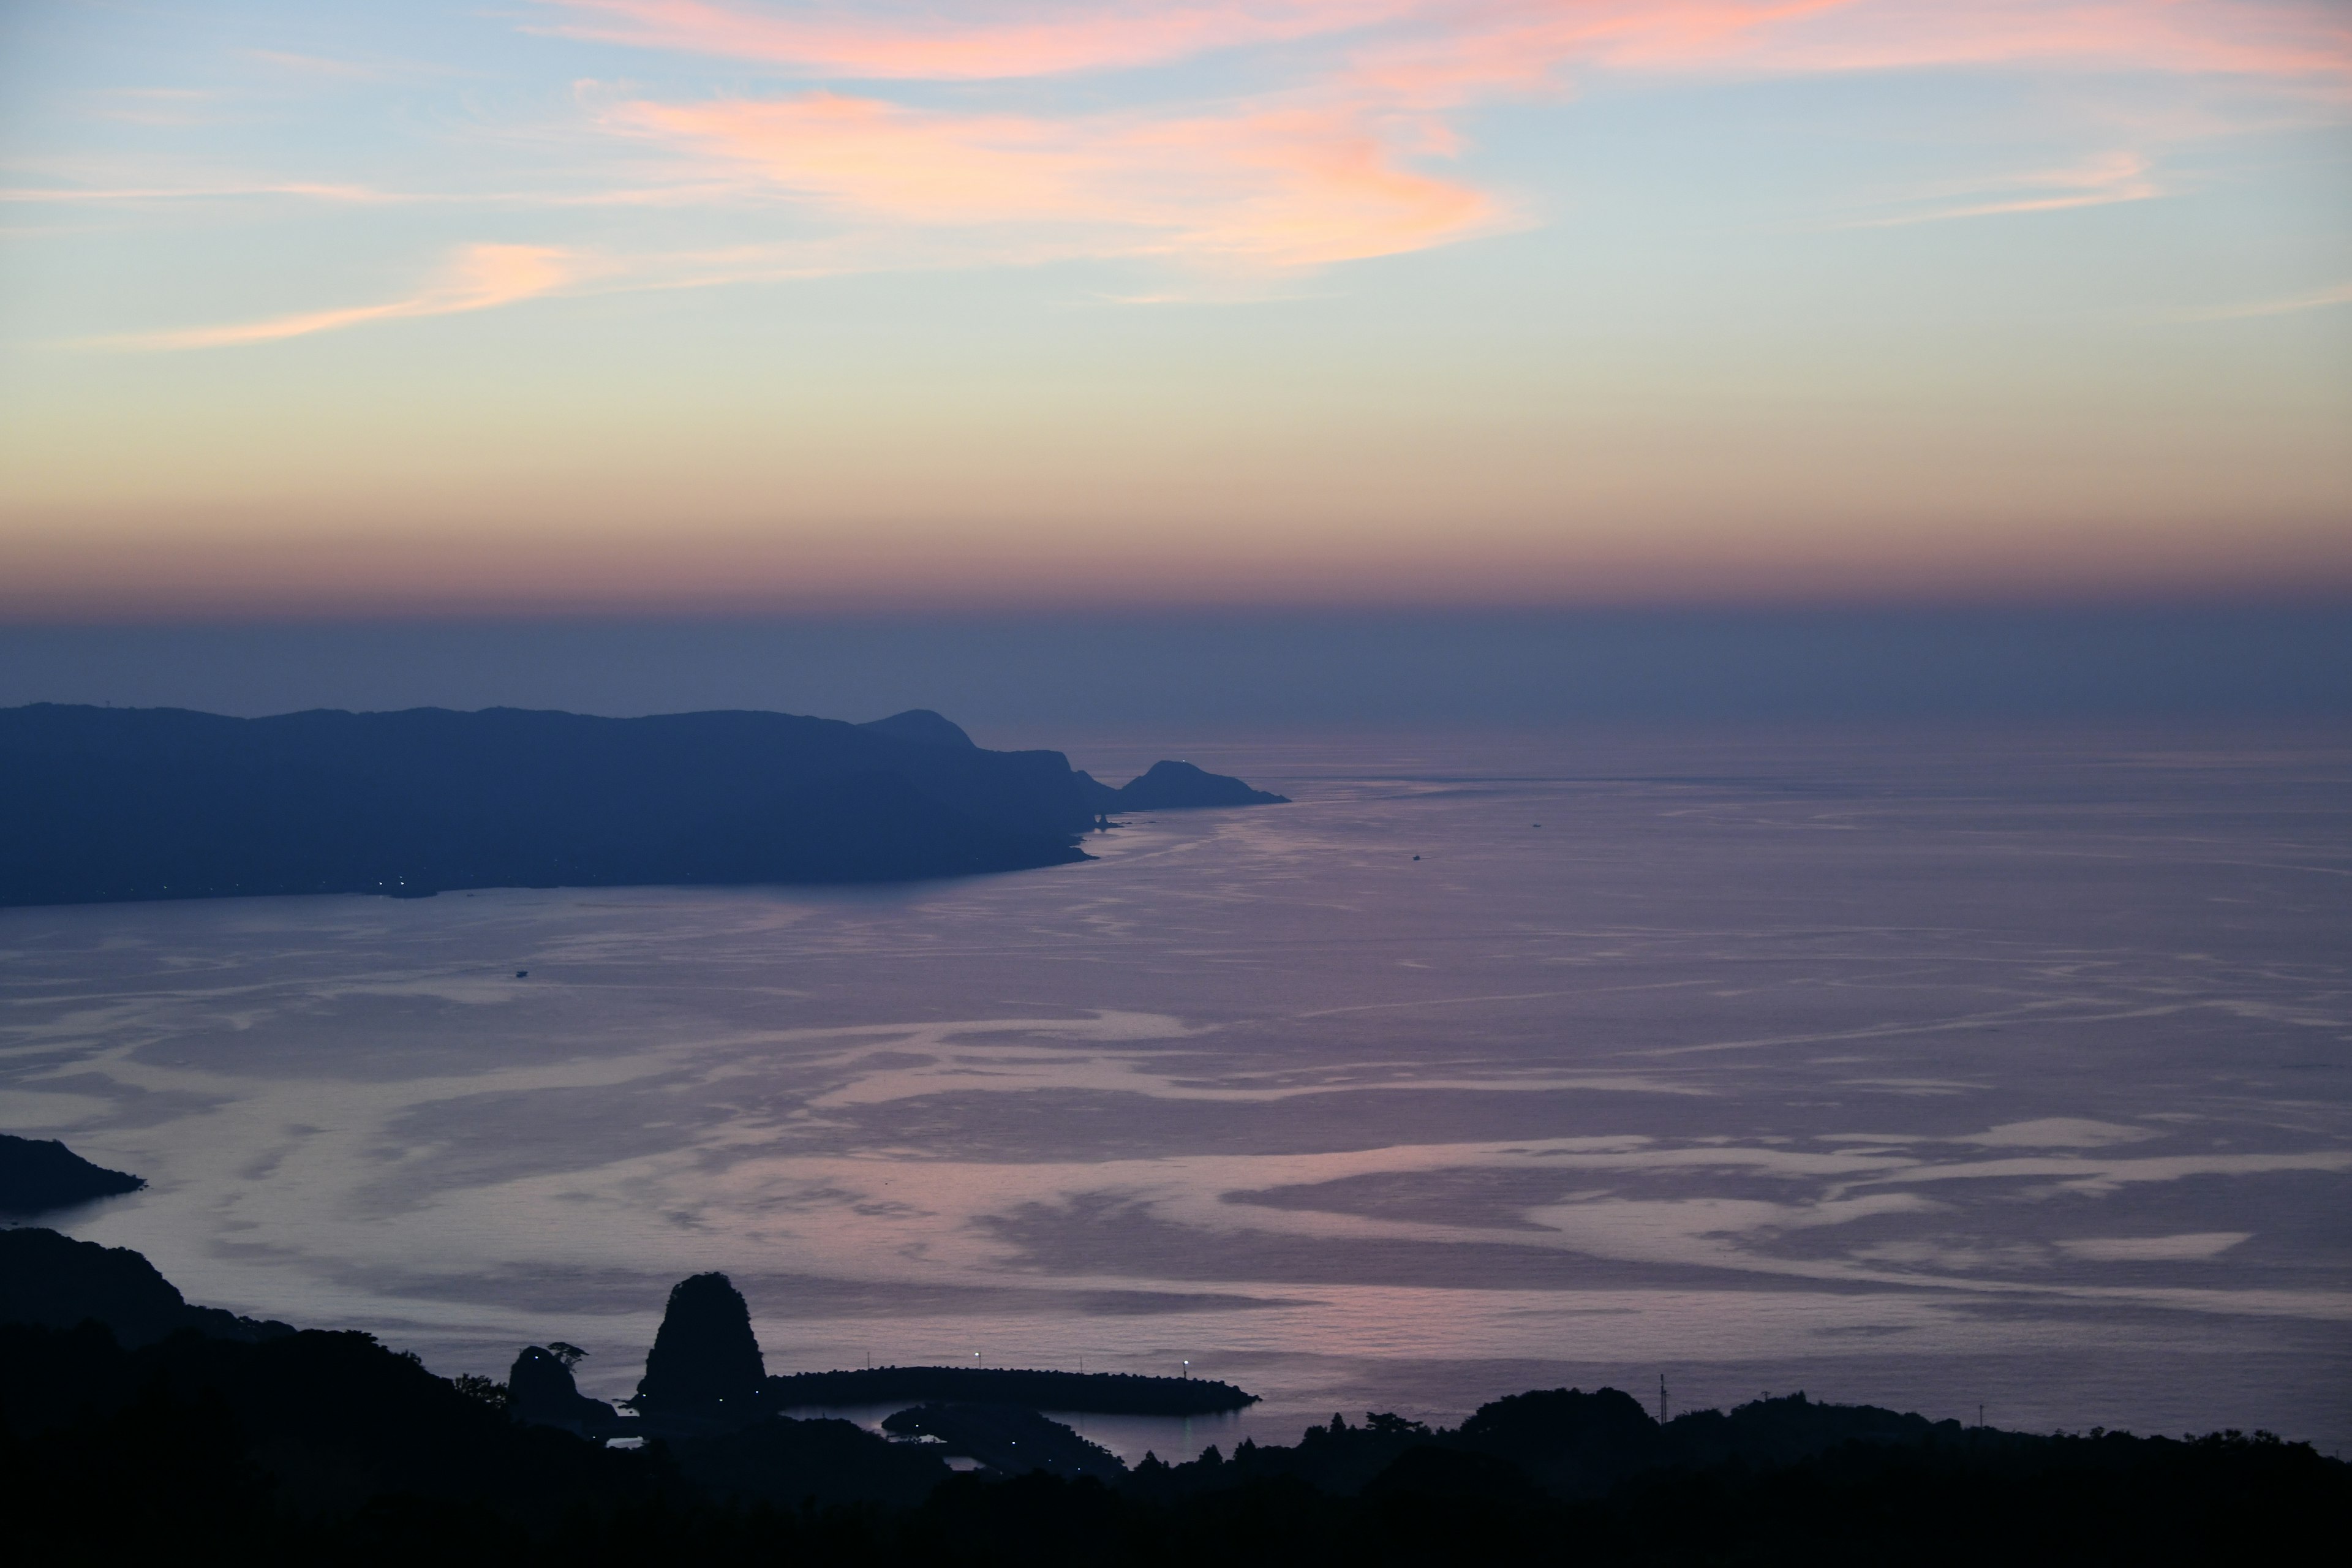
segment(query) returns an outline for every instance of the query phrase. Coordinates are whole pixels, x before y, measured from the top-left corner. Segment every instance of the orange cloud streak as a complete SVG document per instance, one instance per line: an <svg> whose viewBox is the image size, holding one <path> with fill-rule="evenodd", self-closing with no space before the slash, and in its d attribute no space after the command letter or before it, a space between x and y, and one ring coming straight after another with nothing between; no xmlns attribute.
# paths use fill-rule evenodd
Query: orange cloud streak
<svg viewBox="0 0 2352 1568"><path fill-rule="evenodd" d="M1346 106L1266 110L1224 118L1052 120L1035 117L919 110L869 99L818 91L788 100L677 106L641 101L620 104L609 116L613 124L752 166L776 184L866 215L925 225L1045 224L1117 235L1097 248L1132 253L1167 253L1264 268L1297 268L1407 250L1496 226L1502 214L1484 194L1399 166L1389 144L1360 114Z"/></svg>
<svg viewBox="0 0 2352 1568"><path fill-rule="evenodd" d="M572 252L552 247L515 245L481 244L467 247L450 263L441 282L410 298L380 304L285 315L250 322L183 330L106 340L104 346L141 350L184 350L247 345L331 331L376 321L462 313L488 309L552 292L576 280L583 270Z"/></svg>

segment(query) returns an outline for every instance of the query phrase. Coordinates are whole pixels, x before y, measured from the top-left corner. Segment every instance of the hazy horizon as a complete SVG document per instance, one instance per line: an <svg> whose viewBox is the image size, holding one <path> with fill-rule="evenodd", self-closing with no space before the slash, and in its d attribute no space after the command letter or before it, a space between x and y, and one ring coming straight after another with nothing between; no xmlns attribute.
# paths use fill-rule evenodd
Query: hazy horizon
<svg viewBox="0 0 2352 1568"><path fill-rule="evenodd" d="M986 744L1055 745L1055 736L1120 729L1195 737L1298 730L1480 729L1577 722L2231 720L2352 717L2352 606L2226 608L1399 613L1317 611L601 621L566 619L0 627L0 707L43 701L177 707L249 716L310 708L522 707L620 715L740 707L864 721L917 706L949 713Z"/></svg>

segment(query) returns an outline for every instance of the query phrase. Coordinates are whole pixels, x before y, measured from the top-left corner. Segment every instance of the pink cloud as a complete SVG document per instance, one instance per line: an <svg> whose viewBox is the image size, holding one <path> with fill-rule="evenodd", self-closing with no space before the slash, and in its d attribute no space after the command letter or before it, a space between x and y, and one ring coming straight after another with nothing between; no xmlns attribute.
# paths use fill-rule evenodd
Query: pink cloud
<svg viewBox="0 0 2352 1568"><path fill-rule="evenodd" d="M858 6L759 6L696 0L541 0L574 16L541 30L597 41L707 55L788 68L803 74L843 79L956 80L1033 77L1159 64L1219 49L1277 43L1349 30L1433 9L1429 0L1255 0L1252 3L1184 4L1109 0L990 7L968 21L953 8Z"/></svg>
<svg viewBox="0 0 2352 1568"><path fill-rule="evenodd" d="M585 269L577 255L559 248L520 245L477 244L457 253L436 283L414 296L384 303L278 316L260 321L106 340L104 346L144 350L183 350L247 345L331 331L378 321L463 313L488 309L553 292L580 279Z"/></svg>
<svg viewBox="0 0 2352 1568"><path fill-rule="evenodd" d="M2328 0L1236 0L1024 4L909 7L723 4L714 0L540 0L568 16L541 30L611 43L713 56L839 79L963 80L1023 78L1163 64L1218 51L1322 39L1344 50L1361 45L1390 72L1419 59L1433 79L1521 86L1569 64L1636 70L1825 71L1980 65L2352 79L2352 20Z"/></svg>
<svg viewBox="0 0 2352 1568"><path fill-rule="evenodd" d="M2105 4L2037 0L1573 0L1564 3L1448 7L1424 34L1380 38L1353 54L1360 78L1415 102L1453 104L1501 92L1538 90L1570 70L1765 76L1948 68L1996 68L2253 77L2315 86L2339 95L2352 88L2352 27L2342 10L2305 0L2111 0Z"/></svg>
<svg viewBox="0 0 2352 1568"><path fill-rule="evenodd" d="M1485 194L1402 166L1381 129L1349 105L1265 108L1225 116L1054 118L921 110L870 99L819 91L784 100L677 106L635 100L610 110L610 122L698 153L751 166L774 184L864 216L920 225L1055 224L1100 236L1095 250L1165 254L1257 268L1298 268L1412 249L1497 226L1502 210Z"/></svg>
<svg viewBox="0 0 2352 1568"><path fill-rule="evenodd" d="M2315 0L1969 0L1968 5L1919 0L1866 0L1822 16L1800 18L1757 39L1753 60L1762 68L1801 70L1885 69L1933 66L2053 66L2082 69L2352 79L2352 24L2342 6Z"/></svg>
<svg viewBox="0 0 2352 1568"><path fill-rule="evenodd" d="M637 47L702 53L800 77L967 83L1168 64L1220 50L1251 50L1253 87L1238 97L1119 111L917 107L842 90L679 104L635 100L607 110L607 124L844 211L914 225L1049 224L1097 232L1107 248L1280 269L1442 244L1500 226L1506 203L1413 163L1460 150L1452 113L1484 100L1543 92L1576 72L1786 74L1965 66L2265 77L2334 94L2352 79L2352 34L2340 11L2305 0L1242 0L866 6L757 5L710 0L541 0L563 17L542 29ZM1882 221L2022 213L2142 198L2158 194L2145 153L2108 164L2021 181L2018 191Z"/></svg>
<svg viewBox="0 0 2352 1568"><path fill-rule="evenodd" d="M1518 220L1507 201L1428 164L1463 151L1458 111L1485 100L1546 92L1580 73L1759 75L1970 67L2258 78L2290 93L2342 100L2352 83L2352 12L2315 0L1013 0L1005 4L753 5L741 0L538 0L549 19L539 30L646 48L698 53L799 78L945 83L957 96L919 106L865 91L817 89L677 103L638 96L597 110L605 128L663 145L677 160L664 179L578 194L406 193L298 182L0 191L0 200L48 203L266 195L341 203L428 201L649 205L778 192L910 235L959 236L975 258L1090 254L1161 257L1208 268L1265 275L1417 249L1503 229ZM267 342L388 320L478 311L577 286L588 270L577 253L545 247L480 245L460 251L438 282L397 300L113 341L120 347L184 349ZM2047 170L1929 193L1869 224L1911 223L2060 210L2160 195L2153 158L2142 145ZM1245 90L1192 100L1074 111L997 90L986 108L968 103L969 84L1166 65L1222 51L1248 51ZM667 288L733 274L651 258L614 286ZM116 100L180 107L171 89ZM341 70L340 63L272 56L277 64Z"/></svg>

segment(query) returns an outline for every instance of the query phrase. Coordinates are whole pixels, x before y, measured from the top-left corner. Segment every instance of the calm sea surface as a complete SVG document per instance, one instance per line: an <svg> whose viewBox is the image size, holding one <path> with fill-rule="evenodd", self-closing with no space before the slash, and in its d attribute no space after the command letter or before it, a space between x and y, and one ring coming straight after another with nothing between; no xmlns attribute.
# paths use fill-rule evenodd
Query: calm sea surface
<svg viewBox="0 0 2352 1568"><path fill-rule="evenodd" d="M1116 778L1174 753L1296 796L1291 806L1160 816L1091 839L1093 864L874 892L636 889L0 910L0 1130L55 1137L152 1185L52 1223L148 1255L194 1300L314 1326L364 1327L444 1372L502 1372L519 1345L559 1337L586 1347L589 1392L629 1392L671 1281L719 1268L746 1292L772 1370L953 1361L1193 1373L1239 1382L1266 1402L1232 1421L1084 1423L1129 1457L1295 1433L1337 1408L1455 1420L1484 1399L1534 1385L1612 1384L1680 1408L1796 1390L2028 1428L2262 1426L2352 1448L2352 737L2340 731L1757 732L1688 729L1643 734L1333 737L1154 745L1060 736L1075 763Z"/></svg>

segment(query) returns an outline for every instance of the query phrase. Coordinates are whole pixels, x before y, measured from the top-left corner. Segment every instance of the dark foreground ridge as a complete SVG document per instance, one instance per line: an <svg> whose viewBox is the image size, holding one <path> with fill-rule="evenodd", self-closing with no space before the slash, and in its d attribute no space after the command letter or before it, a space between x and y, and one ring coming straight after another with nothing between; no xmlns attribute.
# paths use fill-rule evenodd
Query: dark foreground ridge
<svg viewBox="0 0 2352 1568"><path fill-rule="evenodd" d="M145 1346L184 1331L234 1341L257 1341L291 1335L295 1331L286 1323L239 1317L220 1309L192 1306L142 1253L72 1239L43 1227L0 1228L0 1322L68 1329L90 1321L105 1325L111 1336L129 1347Z"/></svg>
<svg viewBox="0 0 2352 1568"><path fill-rule="evenodd" d="M177 710L126 710L42 704L0 711L0 906L299 893L375 893L404 898L488 887L854 883L1009 871L1086 860L1076 839L1104 814L1089 792L1102 790L1056 752L988 752L940 715L918 710L864 725L775 713L728 711L621 719L512 710L365 713L318 710L249 721Z"/></svg>
<svg viewBox="0 0 2352 1568"><path fill-rule="evenodd" d="M1308 1428L1295 1446L1242 1444L1172 1468L1149 1457L1131 1469L1069 1428L1018 1405L925 1403L888 1417L898 1442L840 1420L793 1421L731 1403L756 1375L724 1276L696 1276L671 1296L677 1327L642 1408L675 1403L669 1424L642 1417L643 1447L619 1450L543 1417L594 1406L571 1385L578 1346L530 1347L508 1386L475 1375L446 1380L362 1333L215 1334L208 1317L134 1348L100 1315L61 1329L54 1299L29 1322L16 1309L128 1258L178 1301L143 1260L35 1231L1 1232L0 1279L33 1282L0 1304L0 1502L24 1562L112 1563L203 1553L247 1563L646 1564L1120 1565L1691 1564L2202 1563L2300 1560L2352 1516L2352 1468L2264 1434L2167 1439L2104 1432L2041 1437L1792 1396L1658 1421L1618 1390L1539 1390L1490 1403L1450 1430L1381 1413ZM948 1455L985 1468L950 1475Z"/></svg>
<svg viewBox="0 0 2352 1568"><path fill-rule="evenodd" d="M1221 1381L1117 1373L1095 1373L952 1366L882 1367L771 1376L766 1388L780 1406L852 1406L899 1401L945 1401L1021 1405L1031 1409L1105 1414L1166 1415L1208 1415L1240 1409L1257 1402L1259 1397Z"/></svg>
<svg viewBox="0 0 2352 1568"><path fill-rule="evenodd" d="M142 1177L101 1167L71 1152L61 1142L32 1140L0 1133L0 1213L29 1215L140 1190L146 1184Z"/></svg>

